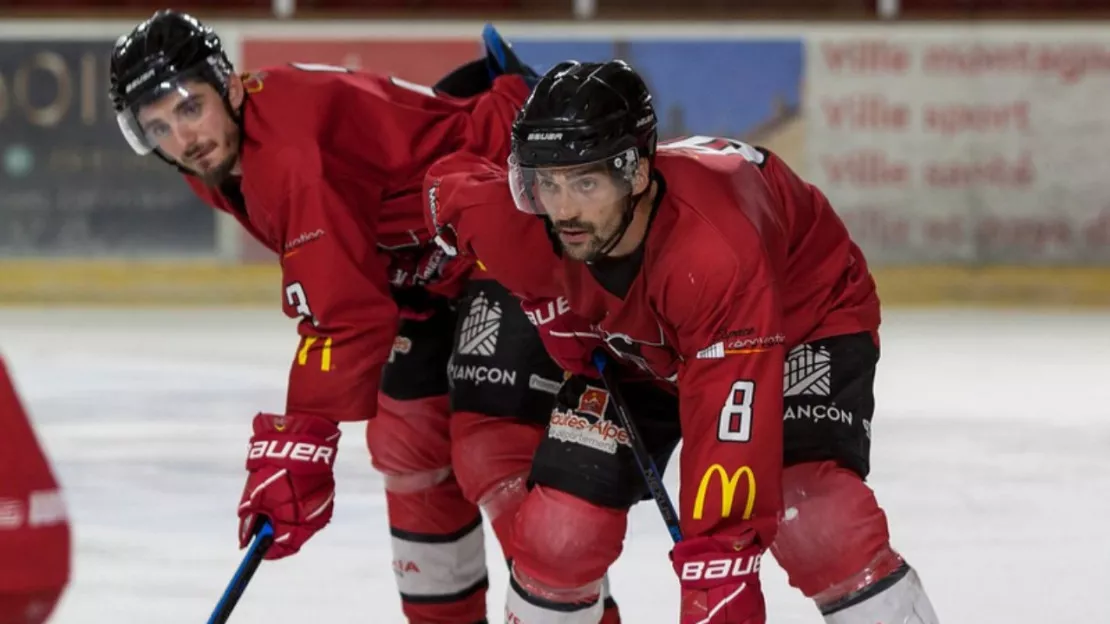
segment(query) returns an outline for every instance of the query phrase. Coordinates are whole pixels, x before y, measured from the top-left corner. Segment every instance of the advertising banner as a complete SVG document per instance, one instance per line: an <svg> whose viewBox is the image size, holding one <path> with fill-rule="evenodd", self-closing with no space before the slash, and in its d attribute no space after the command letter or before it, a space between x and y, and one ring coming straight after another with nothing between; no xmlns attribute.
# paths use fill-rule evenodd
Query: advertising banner
<svg viewBox="0 0 1110 624"><path fill-rule="evenodd" d="M197 201L177 172L157 158L135 156L120 134L107 94L107 63L113 40L74 41L8 39L0 42L0 249L0 257L176 257L214 254L217 242L215 213Z"/></svg>
<svg viewBox="0 0 1110 624"><path fill-rule="evenodd" d="M874 264L928 263L1001 264L1110 264L1110 175L1105 164L1110 122L1104 106L1110 97L1110 36L1082 36L1045 29L947 31L935 29L882 35L815 34L808 38L806 117L807 168L810 180L826 192Z"/></svg>

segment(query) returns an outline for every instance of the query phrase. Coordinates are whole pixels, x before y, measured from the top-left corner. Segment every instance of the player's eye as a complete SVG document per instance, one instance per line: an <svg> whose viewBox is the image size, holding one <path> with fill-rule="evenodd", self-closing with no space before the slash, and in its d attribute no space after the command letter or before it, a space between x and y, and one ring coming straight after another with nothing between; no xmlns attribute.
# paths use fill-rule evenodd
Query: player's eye
<svg viewBox="0 0 1110 624"><path fill-rule="evenodd" d="M558 186L552 179L548 178L539 178L537 184L538 187L541 192L551 193L557 190Z"/></svg>
<svg viewBox="0 0 1110 624"><path fill-rule="evenodd" d="M190 98L181 104L177 112L183 117L187 119L195 119L199 117L203 109L202 102L197 98Z"/></svg>
<svg viewBox="0 0 1110 624"><path fill-rule="evenodd" d="M144 130L145 134L149 137L157 139L162 139L169 135L170 129L167 123L154 123L148 125Z"/></svg>
<svg viewBox="0 0 1110 624"><path fill-rule="evenodd" d="M574 186L575 190L580 193L590 193L597 189L597 181L591 177L584 178L581 178L575 181Z"/></svg>

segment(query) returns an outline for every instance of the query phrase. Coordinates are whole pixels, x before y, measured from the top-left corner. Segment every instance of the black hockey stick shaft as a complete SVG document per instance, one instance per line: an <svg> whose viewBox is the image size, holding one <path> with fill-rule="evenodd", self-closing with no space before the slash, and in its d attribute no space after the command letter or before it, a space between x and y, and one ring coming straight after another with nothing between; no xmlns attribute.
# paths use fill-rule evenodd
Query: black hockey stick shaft
<svg viewBox="0 0 1110 624"><path fill-rule="evenodd" d="M609 364L608 356L599 349L593 355L593 361L610 396L622 426L627 432L632 451L649 491L657 506L675 544L683 539L678 515L664 486L661 475L652 457L647 450L632 419Z"/></svg>
<svg viewBox="0 0 1110 624"><path fill-rule="evenodd" d="M232 612L261 562L265 554L273 542L273 528L269 522L263 522L252 541L238 568L225 590L209 619L207 624L225 624L230 617Z"/></svg>

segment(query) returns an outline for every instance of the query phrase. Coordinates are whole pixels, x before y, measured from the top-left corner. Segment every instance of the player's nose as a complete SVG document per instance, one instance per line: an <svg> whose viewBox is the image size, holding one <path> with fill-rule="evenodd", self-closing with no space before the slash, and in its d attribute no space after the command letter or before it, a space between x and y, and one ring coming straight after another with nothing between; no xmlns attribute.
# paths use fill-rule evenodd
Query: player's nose
<svg viewBox="0 0 1110 624"><path fill-rule="evenodd" d="M567 193L561 193L545 200L544 204L548 214L553 220L560 221L569 220L577 216L577 211L574 202L570 201Z"/></svg>
<svg viewBox="0 0 1110 624"><path fill-rule="evenodd" d="M198 138L198 131L189 124L175 124L173 129L175 138L179 145L184 146L188 146L194 144Z"/></svg>

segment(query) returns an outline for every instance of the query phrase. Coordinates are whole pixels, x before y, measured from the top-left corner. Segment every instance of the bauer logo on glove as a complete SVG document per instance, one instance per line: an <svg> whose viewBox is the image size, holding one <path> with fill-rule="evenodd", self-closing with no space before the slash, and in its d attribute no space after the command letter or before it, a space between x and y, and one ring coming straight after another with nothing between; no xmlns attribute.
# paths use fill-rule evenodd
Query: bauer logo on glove
<svg viewBox="0 0 1110 624"><path fill-rule="evenodd" d="M305 461L311 463L323 462L330 465L334 457L334 451L331 447L302 442L293 443L288 441L282 442L272 440L268 441L258 441L251 444L247 459L259 459L263 458L276 459L283 459L287 458L294 461Z"/></svg>

